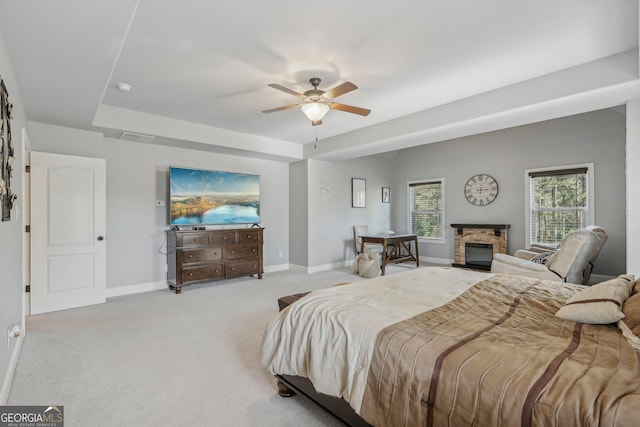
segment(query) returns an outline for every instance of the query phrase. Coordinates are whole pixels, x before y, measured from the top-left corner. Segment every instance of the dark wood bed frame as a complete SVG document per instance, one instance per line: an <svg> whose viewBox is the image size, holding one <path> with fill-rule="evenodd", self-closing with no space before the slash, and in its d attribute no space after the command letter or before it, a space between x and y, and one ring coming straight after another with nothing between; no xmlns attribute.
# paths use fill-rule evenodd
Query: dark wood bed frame
<svg viewBox="0 0 640 427"><path fill-rule="evenodd" d="M304 377L284 375L276 375L279 395L283 397L289 397L297 393L307 398L319 406L327 412L348 426L357 427L373 427L368 423L362 419L344 399L319 393L314 388L310 380Z"/></svg>

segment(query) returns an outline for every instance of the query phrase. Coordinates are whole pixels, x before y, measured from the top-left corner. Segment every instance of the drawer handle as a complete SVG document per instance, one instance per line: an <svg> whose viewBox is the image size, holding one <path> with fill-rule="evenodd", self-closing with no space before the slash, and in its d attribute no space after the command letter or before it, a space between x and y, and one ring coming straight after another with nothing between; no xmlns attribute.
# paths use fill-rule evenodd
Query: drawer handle
<svg viewBox="0 0 640 427"><path fill-rule="evenodd" d="M217 269L215 269L215 273L219 272L219 270Z"/></svg>
<svg viewBox="0 0 640 427"><path fill-rule="evenodd" d="M227 237L225 236L224 235L223 240L227 240Z"/></svg>
<svg viewBox="0 0 640 427"><path fill-rule="evenodd" d="M190 272L189 275L191 278L193 275L193 273Z"/></svg>
<svg viewBox="0 0 640 427"><path fill-rule="evenodd" d="M236 270L235 267L232 267L231 270L234 271Z"/></svg>
<svg viewBox="0 0 640 427"><path fill-rule="evenodd" d="M191 258L194 256L191 254L190 253L188 257Z"/></svg>
<svg viewBox="0 0 640 427"><path fill-rule="evenodd" d="M256 252L256 249L254 248L251 250L254 252Z"/></svg>
<svg viewBox="0 0 640 427"><path fill-rule="evenodd" d="M250 239L251 239L252 236L251 235L247 235L247 238Z"/></svg>
<svg viewBox="0 0 640 427"><path fill-rule="evenodd" d="M231 250L232 255L234 253L236 252L233 250Z"/></svg>

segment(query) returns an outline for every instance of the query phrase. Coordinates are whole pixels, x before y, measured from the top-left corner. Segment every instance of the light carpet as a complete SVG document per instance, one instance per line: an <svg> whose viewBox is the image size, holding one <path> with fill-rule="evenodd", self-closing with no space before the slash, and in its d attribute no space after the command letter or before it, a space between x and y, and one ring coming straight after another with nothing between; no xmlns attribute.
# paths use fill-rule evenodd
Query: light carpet
<svg viewBox="0 0 640 427"><path fill-rule="evenodd" d="M105 304L27 317L27 330L8 401L9 405L64 405L66 426L302 426L341 426L339 422L302 397L283 398L278 396L274 378L265 372L260 361L260 345L265 325L277 315L277 297L331 286L338 283L362 280L346 268L311 274L288 271L266 274L263 279L243 278L184 287L181 295L165 290L112 298ZM388 266L387 275L413 267Z"/></svg>

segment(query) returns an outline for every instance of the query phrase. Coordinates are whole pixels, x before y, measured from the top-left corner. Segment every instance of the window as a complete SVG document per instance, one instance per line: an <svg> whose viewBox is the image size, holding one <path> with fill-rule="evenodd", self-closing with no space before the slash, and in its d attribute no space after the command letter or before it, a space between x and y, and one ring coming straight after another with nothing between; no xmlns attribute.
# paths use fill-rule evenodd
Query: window
<svg viewBox="0 0 640 427"><path fill-rule="evenodd" d="M535 243L557 244L569 233L593 223L592 195L593 183L593 164L570 166L559 168L527 171L528 185L528 233L528 244Z"/></svg>
<svg viewBox="0 0 640 427"><path fill-rule="evenodd" d="M444 180L429 180L431 181L408 182L409 224L409 229L412 234L417 234L419 238L444 240Z"/></svg>

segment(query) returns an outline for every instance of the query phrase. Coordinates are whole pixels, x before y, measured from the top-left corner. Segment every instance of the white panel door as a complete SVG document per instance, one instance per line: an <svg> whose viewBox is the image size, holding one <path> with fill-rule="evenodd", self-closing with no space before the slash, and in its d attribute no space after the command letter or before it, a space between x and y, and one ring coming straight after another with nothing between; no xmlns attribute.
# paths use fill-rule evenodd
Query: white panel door
<svg viewBox="0 0 640 427"><path fill-rule="evenodd" d="M105 160L47 153L31 152L31 315L106 302L106 243L105 239L106 221L106 193Z"/></svg>

